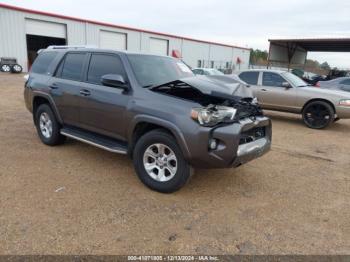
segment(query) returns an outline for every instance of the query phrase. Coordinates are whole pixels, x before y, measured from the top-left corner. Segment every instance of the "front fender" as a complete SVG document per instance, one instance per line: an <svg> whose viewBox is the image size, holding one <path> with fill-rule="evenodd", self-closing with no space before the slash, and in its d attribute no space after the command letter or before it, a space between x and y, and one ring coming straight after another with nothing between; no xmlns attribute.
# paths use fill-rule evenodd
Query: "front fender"
<svg viewBox="0 0 350 262"><path fill-rule="evenodd" d="M146 115L136 115L131 121L127 129L127 137L129 142L132 141L133 132L138 124L143 122L157 125L162 127L168 130L173 134L177 141L184 155L185 159L189 159L191 157L189 149L182 132L181 131L177 126L170 122L166 120L152 116Z"/></svg>

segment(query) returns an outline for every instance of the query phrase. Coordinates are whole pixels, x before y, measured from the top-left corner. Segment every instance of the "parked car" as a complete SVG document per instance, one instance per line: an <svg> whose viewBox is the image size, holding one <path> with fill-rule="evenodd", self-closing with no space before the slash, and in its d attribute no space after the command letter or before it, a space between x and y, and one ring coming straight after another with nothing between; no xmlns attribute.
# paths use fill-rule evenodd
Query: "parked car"
<svg viewBox="0 0 350 262"><path fill-rule="evenodd" d="M17 59L15 58L2 57L1 59L0 57L0 69L3 73L4 72L21 73L23 69L22 70L22 66L21 66L17 63Z"/></svg>
<svg viewBox="0 0 350 262"><path fill-rule="evenodd" d="M335 79L341 77L349 77L350 75L350 73L348 71L344 70L340 70L336 68L335 68L331 70L330 70L325 80L330 80Z"/></svg>
<svg viewBox="0 0 350 262"><path fill-rule="evenodd" d="M212 68L196 68L192 69L192 72L196 75L224 75L224 73L216 69Z"/></svg>
<svg viewBox="0 0 350 262"><path fill-rule="evenodd" d="M270 149L271 139L271 126L270 119L264 116L259 106L249 97L237 97L232 92L232 88L203 76L197 78L188 67L180 61L170 57L131 53L89 48L52 47L41 52L33 65L28 79L25 84L24 94L26 106L32 114L39 137L44 144L52 146L62 144L66 136L115 153L127 154L132 158L137 175L143 183L152 189L162 192L172 192L181 188L192 174L192 167L209 168L221 168L236 167L264 154Z"/></svg>
<svg viewBox="0 0 350 262"><path fill-rule="evenodd" d="M306 125L311 128L320 129L324 128L336 120L350 118L350 94L346 92L316 88L310 86L300 78L289 72L274 70L248 70L240 73L239 77L244 81L251 85L254 94L258 99L261 106L266 109L302 114L303 120Z"/></svg>
<svg viewBox="0 0 350 262"><path fill-rule="evenodd" d="M324 81L326 78L326 76L318 75L311 72L305 72L304 70L300 69L294 69L290 72L299 77L307 83L311 85L316 85L316 83L320 81Z"/></svg>
<svg viewBox="0 0 350 262"><path fill-rule="evenodd" d="M331 80L327 81L323 81L317 82L316 87L325 88L335 90L339 90L343 91L350 92L350 77L341 77Z"/></svg>

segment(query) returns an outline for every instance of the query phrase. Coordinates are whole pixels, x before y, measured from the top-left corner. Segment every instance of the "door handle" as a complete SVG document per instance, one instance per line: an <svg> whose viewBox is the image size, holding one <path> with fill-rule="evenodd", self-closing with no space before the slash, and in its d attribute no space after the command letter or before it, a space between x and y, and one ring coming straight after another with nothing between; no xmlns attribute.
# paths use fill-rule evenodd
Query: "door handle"
<svg viewBox="0 0 350 262"><path fill-rule="evenodd" d="M83 89L84 90L80 90L80 94L84 96L89 96L91 94L89 90Z"/></svg>
<svg viewBox="0 0 350 262"><path fill-rule="evenodd" d="M48 86L52 89L57 89L60 87L55 83L52 84Z"/></svg>
<svg viewBox="0 0 350 262"><path fill-rule="evenodd" d="M263 88L263 89L260 90L266 92L267 90Z"/></svg>

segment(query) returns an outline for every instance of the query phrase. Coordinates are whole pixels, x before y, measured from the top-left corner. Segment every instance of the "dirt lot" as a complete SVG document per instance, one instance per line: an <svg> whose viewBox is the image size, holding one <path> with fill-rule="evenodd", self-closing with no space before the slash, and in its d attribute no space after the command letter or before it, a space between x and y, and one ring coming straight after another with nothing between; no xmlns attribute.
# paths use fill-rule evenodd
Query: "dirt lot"
<svg viewBox="0 0 350 262"><path fill-rule="evenodd" d="M0 254L226 254L350 254L350 121L341 120L326 130L320 131L304 128L299 116L267 112L273 120L273 150L263 157L236 169L218 170L197 170L189 184L179 192L169 195L153 192L141 184L135 174L130 160L125 156L116 155L72 140L60 147L49 147L42 144L37 137L30 113L25 109L23 99L23 75L11 75L0 73Z"/></svg>

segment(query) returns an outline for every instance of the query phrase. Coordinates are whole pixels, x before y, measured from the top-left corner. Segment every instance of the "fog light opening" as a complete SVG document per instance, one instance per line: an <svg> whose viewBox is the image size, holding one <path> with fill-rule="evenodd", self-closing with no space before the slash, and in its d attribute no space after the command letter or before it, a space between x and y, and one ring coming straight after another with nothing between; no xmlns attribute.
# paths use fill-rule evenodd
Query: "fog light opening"
<svg viewBox="0 0 350 262"><path fill-rule="evenodd" d="M211 150L215 150L217 147L218 143L216 139L210 139L209 142L209 147Z"/></svg>

